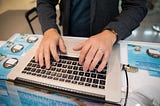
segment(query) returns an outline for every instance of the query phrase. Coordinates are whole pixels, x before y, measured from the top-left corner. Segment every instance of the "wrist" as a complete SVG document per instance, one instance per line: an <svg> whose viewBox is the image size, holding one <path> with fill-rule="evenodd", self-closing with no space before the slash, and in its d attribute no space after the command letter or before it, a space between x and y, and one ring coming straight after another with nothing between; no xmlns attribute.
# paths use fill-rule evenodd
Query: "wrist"
<svg viewBox="0 0 160 106"><path fill-rule="evenodd" d="M118 37L117 33L113 30L109 29L106 29L102 32L106 33L106 34L113 43L114 44L117 42L118 38Z"/></svg>
<svg viewBox="0 0 160 106"><path fill-rule="evenodd" d="M51 32L59 32L54 28L49 28L51 29L47 29L44 33L44 35Z"/></svg>

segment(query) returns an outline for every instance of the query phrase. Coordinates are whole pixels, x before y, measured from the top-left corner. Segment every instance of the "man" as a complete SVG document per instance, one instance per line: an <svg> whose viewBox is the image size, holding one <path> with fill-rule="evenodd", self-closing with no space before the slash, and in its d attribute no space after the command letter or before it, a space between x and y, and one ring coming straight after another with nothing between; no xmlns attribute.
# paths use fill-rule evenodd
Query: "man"
<svg viewBox="0 0 160 106"><path fill-rule="evenodd" d="M60 13L61 11L60 22L63 27L63 35L71 36L88 37L90 38L72 49L80 51L79 60L79 64L83 65L83 70L85 71L94 69L99 61L102 60L98 68L98 72L102 71L108 61L109 57L112 47L118 40L126 38L130 35L132 30L139 26L140 23L146 15L147 11L145 4L146 4L146 0L122 0L122 10L119 14L118 6L119 4L119 0L60 0ZM39 19L44 33L44 36L38 48L35 57L35 61L39 62L40 66L46 65L46 68L50 68L50 53L56 61L59 61L59 57L57 53L57 47L59 47L60 51L64 53L67 52L62 38L60 35L58 27L56 24L56 11L55 7L59 1L57 0L37 0L37 7Z"/></svg>

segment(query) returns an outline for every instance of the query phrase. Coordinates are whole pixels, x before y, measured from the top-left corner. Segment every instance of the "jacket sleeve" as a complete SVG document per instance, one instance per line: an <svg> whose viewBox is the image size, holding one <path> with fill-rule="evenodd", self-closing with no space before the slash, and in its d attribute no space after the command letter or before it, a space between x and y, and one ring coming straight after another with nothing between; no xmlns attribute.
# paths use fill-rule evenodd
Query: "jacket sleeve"
<svg viewBox="0 0 160 106"><path fill-rule="evenodd" d="M105 27L104 29L111 29L115 31L118 35L117 34L118 39L116 40L124 39L130 35L132 31L133 30L139 26L141 21L142 21L146 14L147 14L146 1L147 0L122 0L122 4L121 5L122 9L121 13L106 26Z"/></svg>
<svg viewBox="0 0 160 106"><path fill-rule="evenodd" d="M55 8L58 2L58 0L37 0L37 10L39 19L43 33L48 29L50 28L54 28L58 30L59 32L59 29L56 23L56 8Z"/></svg>

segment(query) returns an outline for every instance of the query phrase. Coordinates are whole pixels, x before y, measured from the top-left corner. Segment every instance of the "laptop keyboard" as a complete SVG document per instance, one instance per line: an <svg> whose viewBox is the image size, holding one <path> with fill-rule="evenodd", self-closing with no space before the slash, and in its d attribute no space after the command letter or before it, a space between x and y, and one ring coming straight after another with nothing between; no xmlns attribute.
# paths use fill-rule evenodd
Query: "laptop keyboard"
<svg viewBox="0 0 160 106"><path fill-rule="evenodd" d="M96 88L105 89L106 77L107 64L106 66L101 73L97 71L98 64L95 69L91 71L84 72L82 67L78 62L78 58L65 56L60 56L60 60L61 61L57 62L53 60L55 59L51 58L51 65L50 69L46 69L44 65L44 67L40 67L38 63L35 62L34 58L30 61L22 72L24 74L32 75L34 76L41 77L45 79L57 80L57 81L69 83L76 84L80 85L85 86Z"/></svg>

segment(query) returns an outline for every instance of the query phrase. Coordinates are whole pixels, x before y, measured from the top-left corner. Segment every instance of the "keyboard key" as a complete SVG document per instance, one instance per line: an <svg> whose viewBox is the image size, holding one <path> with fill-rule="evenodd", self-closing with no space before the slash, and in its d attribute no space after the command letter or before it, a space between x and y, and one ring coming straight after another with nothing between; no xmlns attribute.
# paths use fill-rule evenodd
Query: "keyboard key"
<svg viewBox="0 0 160 106"><path fill-rule="evenodd" d="M74 61L73 60L72 65L77 65L77 63L78 62Z"/></svg>
<svg viewBox="0 0 160 106"><path fill-rule="evenodd" d="M52 72L48 70L46 73L48 75L52 74L50 73Z"/></svg>
<svg viewBox="0 0 160 106"><path fill-rule="evenodd" d="M62 69L62 73L66 73L67 71L67 69Z"/></svg>
<svg viewBox="0 0 160 106"><path fill-rule="evenodd" d="M93 79L93 83L98 84L99 82L99 80L97 79Z"/></svg>
<svg viewBox="0 0 160 106"><path fill-rule="evenodd" d="M25 67L24 71L25 70L30 71L32 69L29 67Z"/></svg>
<svg viewBox="0 0 160 106"><path fill-rule="evenodd" d="M68 78L69 79L73 79L74 76L73 75L69 75Z"/></svg>
<svg viewBox="0 0 160 106"><path fill-rule="evenodd" d="M61 69L59 68L56 69L57 72L61 72Z"/></svg>
<svg viewBox="0 0 160 106"><path fill-rule="evenodd" d="M86 77L90 77L90 73L86 72L85 75Z"/></svg>
<svg viewBox="0 0 160 106"><path fill-rule="evenodd" d="M46 78L48 76L46 75L42 75L43 78Z"/></svg>
<svg viewBox="0 0 160 106"><path fill-rule="evenodd" d="M84 85L84 82L78 82L78 85Z"/></svg>
<svg viewBox="0 0 160 106"><path fill-rule="evenodd" d="M52 62L52 66L56 66L57 64L57 62Z"/></svg>
<svg viewBox="0 0 160 106"><path fill-rule="evenodd" d="M50 79L54 78L51 76L46 77L49 79Z"/></svg>
<svg viewBox="0 0 160 106"><path fill-rule="evenodd" d="M97 73L106 75L106 70L102 70L101 72L97 72Z"/></svg>
<svg viewBox="0 0 160 106"><path fill-rule="evenodd" d="M69 64L68 69L72 69L73 66L70 65Z"/></svg>
<svg viewBox="0 0 160 106"><path fill-rule="evenodd" d="M83 71L83 67L79 67L79 70L82 71Z"/></svg>
<svg viewBox="0 0 160 106"><path fill-rule="evenodd" d="M65 82L71 82L71 80L67 79L66 78Z"/></svg>
<svg viewBox="0 0 160 106"><path fill-rule="evenodd" d="M41 74L45 74L46 70L41 70ZM39 70L40 72L40 69Z"/></svg>
<svg viewBox="0 0 160 106"><path fill-rule="evenodd" d="M97 88L98 86L96 84L92 84L92 87Z"/></svg>
<svg viewBox="0 0 160 106"><path fill-rule="evenodd" d="M72 84L77 84L77 81L74 80L70 82L74 83Z"/></svg>
<svg viewBox="0 0 160 106"><path fill-rule="evenodd" d="M31 60L31 62L35 63L35 61L34 56Z"/></svg>
<svg viewBox="0 0 160 106"><path fill-rule="evenodd" d="M98 74L97 78L104 79L106 79L106 75L102 74Z"/></svg>
<svg viewBox="0 0 160 106"><path fill-rule="evenodd" d="M40 68L40 65L38 63L36 67L39 68Z"/></svg>
<svg viewBox="0 0 160 106"><path fill-rule="evenodd" d="M85 83L85 86L90 86L92 84L88 83Z"/></svg>
<svg viewBox="0 0 160 106"><path fill-rule="evenodd" d="M47 67L43 66L42 65L41 69L45 69Z"/></svg>
<svg viewBox="0 0 160 106"><path fill-rule="evenodd" d="M67 68L67 65L65 64L61 67L63 68Z"/></svg>
<svg viewBox="0 0 160 106"><path fill-rule="evenodd" d="M37 73L32 73L30 74L35 76L36 74Z"/></svg>
<svg viewBox="0 0 160 106"><path fill-rule="evenodd" d="M26 72L26 74L31 74L31 72Z"/></svg>
<svg viewBox="0 0 160 106"><path fill-rule="evenodd" d="M73 74L76 75L78 74L78 71L73 71Z"/></svg>
<svg viewBox="0 0 160 106"><path fill-rule="evenodd" d="M53 80L58 80L60 78L54 77Z"/></svg>
<svg viewBox="0 0 160 106"><path fill-rule="evenodd" d="M33 63L28 63L27 67L28 66L31 66L32 64Z"/></svg>
<svg viewBox="0 0 160 106"><path fill-rule="evenodd" d="M105 86L99 85L100 90L101 89L105 89Z"/></svg>
<svg viewBox="0 0 160 106"><path fill-rule="evenodd" d="M100 80L100 84L103 85L105 85L105 80Z"/></svg>
<svg viewBox="0 0 160 106"><path fill-rule="evenodd" d="M38 73L36 73L36 76L41 77L42 75Z"/></svg>
<svg viewBox="0 0 160 106"><path fill-rule="evenodd" d="M94 73L92 73L91 76L92 78L96 78L96 74Z"/></svg>
<svg viewBox="0 0 160 106"><path fill-rule="evenodd" d="M52 68L49 70L54 71L57 69L55 67L50 67Z"/></svg>
<svg viewBox="0 0 160 106"><path fill-rule="evenodd" d="M59 82L60 81L64 82L64 79L63 78L59 78Z"/></svg>
<svg viewBox="0 0 160 106"><path fill-rule="evenodd" d="M62 78L67 78L68 76L68 74L64 74L63 73Z"/></svg>
<svg viewBox="0 0 160 106"><path fill-rule="evenodd" d="M36 64L32 64L32 67L36 67Z"/></svg>
<svg viewBox="0 0 160 106"><path fill-rule="evenodd" d="M61 67L63 65L60 63L58 63L57 67Z"/></svg>
<svg viewBox="0 0 160 106"><path fill-rule="evenodd" d="M80 78L80 76L76 76L75 75L74 80L77 80L77 82Z"/></svg>
<svg viewBox="0 0 160 106"><path fill-rule="evenodd" d="M24 71L23 69L22 73L26 73L25 69Z"/></svg>
<svg viewBox="0 0 160 106"><path fill-rule="evenodd" d="M90 83L92 82L92 78L87 78L87 82Z"/></svg>
<svg viewBox="0 0 160 106"><path fill-rule="evenodd" d="M71 61L67 61L67 64L71 64Z"/></svg>
<svg viewBox="0 0 160 106"><path fill-rule="evenodd" d="M82 76L84 75L84 72L79 72L79 75Z"/></svg>
<svg viewBox="0 0 160 106"><path fill-rule="evenodd" d="M74 66L73 68L74 70L78 70L78 66Z"/></svg>
<svg viewBox="0 0 160 106"><path fill-rule="evenodd" d="M62 61L62 63L66 63L66 60L62 59L61 63Z"/></svg>
<svg viewBox="0 0 160 106"><path fill-rule="evenodd" d="M67 70L67 73L70 74L72 73L72 70Z"/></svg>
<svg viewBox="0 0 160 106"><path fill-rule="evenodd" d="M81 76L80 81L85 82L86 78L87 77L82 77Z"/></svg>
<svg viewBox="0 0 160 106"><path fill-rule="evenodd" d="M34 72L36 71L36 68L32 68L31 71Z"/></svg>
<svg viewBox="0 0 160 106"><path fill-rule="evenodd" d="M55 72L51 72L51 76L56 76L57 73Z"/></svg>
<svg viewBox="0 0 160 106"><path fill-rule="evenodd" d="M56 73L58 74L55 76L60 77L62 76L62 73Z"/></svg>
<svg viewBox="0 0 160 106"><path fill-rule="evenodd" d="M40 71L42 70L38 69L37 68L36 73L40 73Z"/></svg>

